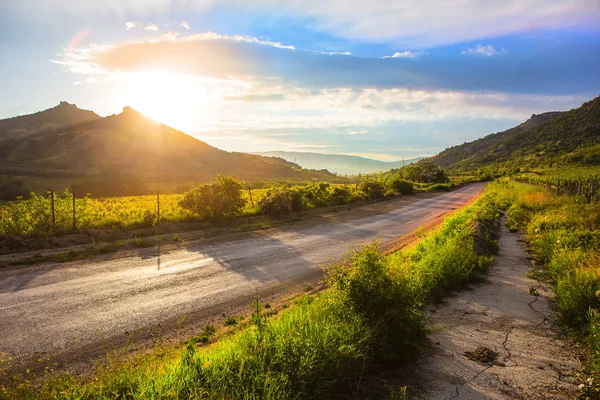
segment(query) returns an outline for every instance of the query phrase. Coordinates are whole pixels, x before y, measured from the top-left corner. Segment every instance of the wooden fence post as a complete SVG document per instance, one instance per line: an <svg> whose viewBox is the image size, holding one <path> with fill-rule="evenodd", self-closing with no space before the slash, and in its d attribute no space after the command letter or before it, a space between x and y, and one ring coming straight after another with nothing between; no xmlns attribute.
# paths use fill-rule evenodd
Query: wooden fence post
<svg viewBox="0 0 600 400"><path fill-rule="evenodd" d="M248 191L251 203L252 208L254 208L254 204L251 190L248 186Z"/></svg>
<svg viewBox="0 0 600 400"><path fill-rule="evenodd" d="M53 230L55 230L56 226L55 215L55 209L54 194L53 190L50 190L51 202L51 208L52 226Z"/></svg>
<svg viewBox="0 0 600 400"><path fill-rule="evenodd" d="M157 223L159 226L160 222L160 204L159 191L157 188L156 198L157 196Z"/></svg>
<svg viewBox="0 0 600 400"><path fill-rule="evenodd" d="M74 232L77 228L76 227L76 199L75 192L72 192L72 210L73 224L73 228Z"/></svg>

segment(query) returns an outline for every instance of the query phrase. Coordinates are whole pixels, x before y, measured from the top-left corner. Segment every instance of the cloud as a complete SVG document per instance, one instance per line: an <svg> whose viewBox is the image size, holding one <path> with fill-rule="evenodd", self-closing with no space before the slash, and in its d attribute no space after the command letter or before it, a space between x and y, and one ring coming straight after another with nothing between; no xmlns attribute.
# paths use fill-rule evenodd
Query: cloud
<svg viewBox="0 0 600 400"><path fill-rule="evenodd" d="M125 23L125 27L129 32L129 30L141 27L142 25L140 22L128 21Z"/></svg>
<svg viewBox="0 0 600 400"><path fill-rule="evenodd" d="M144 27L144 30L148 30L156 32L157 30L158 32L158 26L154 24L150 23Z"/></svg>
<svg viewBox="0 0 600 400"><path fill-rule="evenodd" d="M180 26L188 30L190 29L190 26L188 22L184 20L180 24Z"/></svg>
<svg viewBox="0 0 600 400"><path fill-rule="evenodd" d="M553 94L587 93L600 87L600 76L596 73L600 66L600 57L572 46L567 49L569 57L556 58L544 52L533 54L506 53L504 57L464 57L459 54L442 56L381 58L363 58L352 55L336 56L310 51L298 50L292 45L240 35L228 36L210 32L185 36L170 34L156 37L144 42L134 42L74 49L53 61L79 73L112 73L120 71L165 70L196 76L247 81L300 87L316 90L339 87L409 88L407 89ZM490 46L481 45L472 49L472 53L482 55L502 52Z"/></svg>
<svg viewBox="0 0 600 400"><path fill-rule="evenodd" d="M389 56L385 56L382 58L414 58L423 55L428 54L422 51L416 52L406 51L402 51L404 52L395 52L393 55Z"/></svg>
<svg viewBox="0 0 600 400"><path fill-rule="evenodd" d="M285 94L279 93L275 93L273 94L251 94L238 96L226 97L225 96L224 100L229 101L237 101L245 103L273 102L277 102L285 100L286 98Z"/></svg>
<svg viewBox="0 0 600 400"><path fill-rule="evenodd" d="M507 51L503 48L499 50L499 51L494 48L494 46L490 45L489 44L484 46L479 44L477 44L475 48L466 47L468 48L460 53L463 54L471 54L487 56L492 56L502 54L506 52Z"/></svg>
<svg viewBox="0 0 600 400"><path fill-rule="evenodd" d="M579 27L599 30L600 2L593 0L514 0L496 1L464 0L460 2L425 0L411 2L379 0L307 0L300 2L277 0L210 0L192 3L188 0L97 0L85 1L59 0L6 0L10 11L20 13L25 20L45 19L49 21L58 21L57 16L73 16L108 20L116 18L124 19L129 15L161 16L184 12L188 15L215 13L227 14L232 21L237 18L281 16L294 23L306 24L314 31L325 32L334 36L362 42L393 43L407 47L426 47L472 41L482 38L495 37L521 32Z"/></svg>

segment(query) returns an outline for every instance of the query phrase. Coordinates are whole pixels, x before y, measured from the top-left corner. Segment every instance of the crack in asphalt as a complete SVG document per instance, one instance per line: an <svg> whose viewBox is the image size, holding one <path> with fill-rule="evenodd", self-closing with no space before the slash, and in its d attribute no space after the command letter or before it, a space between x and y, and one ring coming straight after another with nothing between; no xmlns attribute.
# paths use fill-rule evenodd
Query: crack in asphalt
<svg viewBox="0 0 600 400"><path fill-rule="evenodd" d="M547 316L533 307L533 304L536 303L541 295L537 292L537 290L543 287L544 285L539 280L535 279L538 284L538 286L534 287L535 292L536 291L536 295L534 295L534 300L528 303L528 307L534 312L542 317L542 321L533 326L538 327L542 325L548 320Z"/></svg>
<svg viewBox="0 0 600 400"><path fill-rule="evenodd" d="M503 359L503 362L512 361L515 365L513 366L518 366L517 362L511 359L512 355L512 354L509 349L508 350L507 344L509 337L512 333L516 326L512 326L508 332L506 333L505 338L502 344L503 348L504 348L508 355L508 356Z"/></svg>
<svg viewBox="0 0 600 400"><path fill-rule="evenodd" d="M448 400L451 400L457 398L460 394L460 388L461 388L469 383L474 381L476 379L482 374L488 370L494 367L494 364L491 364L479 372L472 378L460 385L455 387L456 393L454 396L449 398Z"/></svg>

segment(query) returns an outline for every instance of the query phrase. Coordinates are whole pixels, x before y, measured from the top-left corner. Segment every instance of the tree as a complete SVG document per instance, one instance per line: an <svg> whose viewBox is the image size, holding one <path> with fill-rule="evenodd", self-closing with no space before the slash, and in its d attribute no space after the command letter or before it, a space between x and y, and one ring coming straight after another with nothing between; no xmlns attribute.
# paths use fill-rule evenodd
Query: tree
<svg viewBox="0 0 600 400"><path fill-rule="evenodd" d="M409 180L413 182L418 182L421 176L421 169L418 165L411 164L403 168L404 169L403 174L405 179Z"/></svg>
<svg viewBox="0 0 600 400"><path fill-rule="evenodd" d="M231 177L218 175L213 183L199 185L184 194L183 198L180 202L180 205L203 219L207 219L216 220L234 216L240 214L246 203L246 199L242 198L241 190L243 189L243 183Z"/></svg>

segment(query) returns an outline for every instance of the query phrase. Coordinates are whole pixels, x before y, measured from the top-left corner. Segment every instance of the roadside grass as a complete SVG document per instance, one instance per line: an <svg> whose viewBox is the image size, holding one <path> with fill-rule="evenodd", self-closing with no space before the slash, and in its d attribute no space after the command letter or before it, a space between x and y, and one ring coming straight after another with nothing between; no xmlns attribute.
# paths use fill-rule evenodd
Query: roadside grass
<svg viewBox="0 0 600 400"><path fill-rule="evenodd" d="M505 183L491 183L476 202L446 219L442 226L415 247L387 256L380 254L377 242L351 249L343 261L327 270L328 290L312 295L304 295L291 306L272 318L257 298L253 303L253 312L247 327L236 326L234 332L210 345L215 333L212 327L207 327L183 346L158 349L146 354L123 359L110 359L90 377L78 378L65 374L35 381L22 378L0 387L0 399L115 399L193 398L200 399L324 399L348 389L348 377L359 377L358 386L364 373L379 367L413 360L426 345L426 329L422 307L428 301L480 278L492 261L492 256L497 247L495 240L497 221L512 200L513 193ZM390 394L390 398L406 398L405 390L399 386Z"/></svg>
<svg viewBox="0 0 600 400"><path fill-rule="evenodd" d="M537 279L546 279L554 285L560 321L576 338L589 344L591 348L592 354L584 373L591 379L581 379L581 398L600 398L600 203L586 203L581 197L558 196L538 186L515 184L521 188L521 193L508 211L509 225L512 229L524 231L536 261L531 275ZM544 266L541 270L536 265Z"/></svg>

